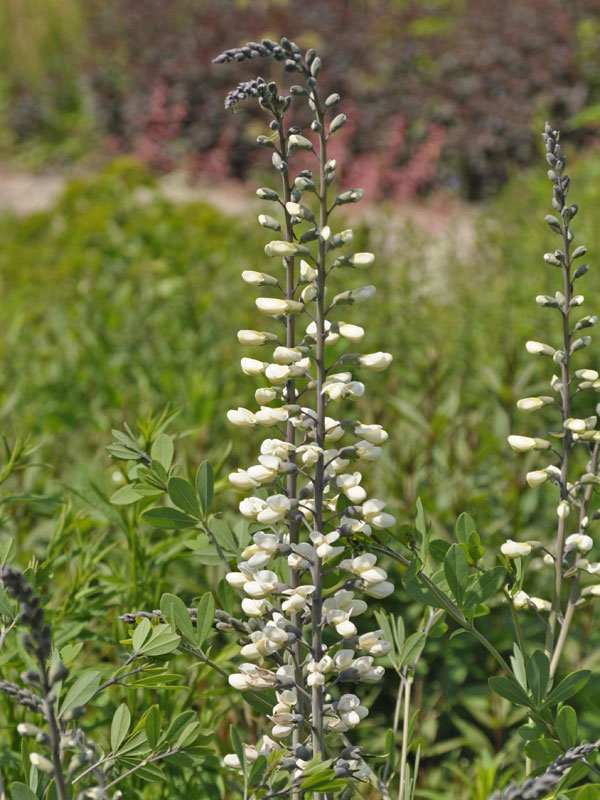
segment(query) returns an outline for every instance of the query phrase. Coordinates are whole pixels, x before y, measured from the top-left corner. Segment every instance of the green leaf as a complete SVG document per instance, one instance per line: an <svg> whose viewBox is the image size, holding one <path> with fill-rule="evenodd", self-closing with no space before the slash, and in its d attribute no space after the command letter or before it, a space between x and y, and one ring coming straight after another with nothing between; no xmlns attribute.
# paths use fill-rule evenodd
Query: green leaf
<svg viewBox="0 0 600 800"><path fill-rule="evenodd" d="M151 458L161 464L167 473L171 465L174 453L174 445L171 437L165 434L161 433L157 437L152 446L151 453Z"/></svg>
<svg viewBox="0 0 600 800"><path fill-rule="evenodd" d="M211 630L214 619L216 607L212 593L207 592L199 600L197 606L196 644L199 648L202 646Z"/></svg>
<svg viewBox="0 0 600 800"><path fill-rule="evenodd" d="M550 679L550 664L546 655L540 650L536 650L529 659L526 668L527 682L535 703L536 707L540 706L545 695Z"/></svg>
<svg viewBox="0 0 600 800"><path fill-rule="evenodd" d="M115 505L129 505L139 501L141 499L141 495L137 493L133 485L129 484L128 485L121 487L109 498L109 502Z"/></svg>
<svg viewBox="0 0 600 800"><path fill-rule="evenodd" d="M233 613L236 598L235 591L227 581L223 578L219 583L217 587L217 595L222 608L229 614Z"/></svg>
<svg viewBox="0 0 600 800"><path fill-rule="evenodd" d="M469 574L469 565L466 557L459 545L453 544L449 549L444 561L444 572L449 586L458 605L462 606L463 599L467 586Z"/></svg>
<svg viewBox="0 0 600 800"><path fill-rule="evenodd" d="M152 627L149 619L143 618L135 628L132 639L132 647L135 652L140 652L141 648L149 635Z"/></svg>
<svg viewBox="0 0 600 800"><path fill-rule="evenodd" d="M235 556L238 550L238 545L228 523L220 518L216 517L212 517L210 524L210 529L218 543L220 544L227 553Z"/></svg>
<svg viewBox="0 0 600 800"><path fill-rule="evenodd" d="M266 771L267 763L266 757L260 754L252 766L248 780L249 787L255 786L259 785Z"/></svg>
<svg viewBox="0 0 600 800"><path fill-rule="evenodd" d="M207 515L212 504L214 488L214 477L212 468L208 462L204 461L199 467L196 476L196 484L203 512Z"/></svg>
<svg viewBox="0 0 600 800"><path fill-rule="evenodd" d="M11 794L12 800L38 800L37 795L29 788L25 784L18 782L16 782L11 784Z"/></svg>
<svg viewBox="0 0 600 800"><path fill-rule="evenodd" d="M529 758L546 763L554 761L562 752L559 746L552 740L546 737L529 742L525 746L525 753Z"/></svg>
<svg viewBox="0 0 600 800"><path fill-rule="evenodd" d="M180 509L187 514L196 519L200 519L200 509L196 495L193 488L189 482L182 477L174 476L168 482L168 494L173 503Z"/></svg>
<svg viewBox="0 0 600 800"><path fill-rule="evenodd" d="M4 615L11 620L15 618L15 612L11 604L8 596L6 592L2 586L0 586L0 614Z"/></svg>
<svg viewBox="0 0 600 800"><path fill-rule="evenodd" d="M180 749L184 749L194 744L200 734L202 729L200 723L196 720L189 723L184 727L179 736L176 743L176 747Z"/></svg>
<svg viewBox="0 0 600 800"><path fill-rule="evenodd" d="M407 569L402 579L402 583L407 594L414 600L423 604L438 608L443 608L443 606L437 599L430 590L424 587L417 576L422 567L419 561L415 559Z"/></svg>
<svg viewBox="0 0 600 800"><path fill-rule="evenodd" d="M511 680L505 677L493 677L488 680L489 687L495 692L506 699L516 704L531 708L532 704L530 699L524 690L517 684Z"/></svg>
<svg viewBox="0 0 600 800"><path fill-rule="evenodd" d="M447 540L437 538L431 541L429 547L429 553L436 561L443 562L448 551L451 545Z"/></svg>
<svg viewBox="0 0 600 800"><path fill-rule="evenodd" d="M145 719L144 730L150 747L154 750L158 743L160 737L161 727L161 713L157 705L152 705Z"/></svg>
<svg viewBox="0 0 600 800"><path fill-rule="evenodd" d="M575 800L598 800L598 784L590 784L588 783L580 788L576 796L575 795Z"/></svg>
<svg viewBox="0 0 600 800"><path fill-rule="evenodd" d="M518 734L526 741L532 741L541 737L544 732L544 728L540 725L534 722L530 722L520 726L517 730Z"/></svg>
<svg viewBox="0 0 600 800"><path fill-rule="evenodd" d="M475 523L471 516L464 512L463 511L458 518L456 523L455 530L458 541L462 543L467 543L470 534L476 531Z"/></svg>
<svg viewBox="0 0 600 800"><path fill-rule="evenodd" d="M554 689L550 694L544 704L544 708L551 707L565 700L579 692L587 683L592 673L588 670L583 670L571 673L564 678Z"/></svg>
<svg viewBox="0 0 600 800"><path fill-rule="evenodd" d="M232 726L231 731L231 740L233 745L234 751L238 757L241 767L242 773L246 775L246 765L245 750L241 741L237 728L234 726Z"/></svg>
<svg viewBox="0 0 600 800"><path fill-rule="evenodd" d="M506 571L503 566L494 567L479 575L469 587L464 598L464 605L468 607L480 604L499 591L503 584L506 577Z"/></svg>
<svg viewBox="0 0 600 800"><path fill-rule="evenodd" d="M113 752L117 751L127 735L130 726L131 718L130 712L126 704L122 703L117 709L113 717L111 725L110 738L111 747Z"/></svg>
<svg viewBox="0 0 600 800"><path fill-rule="evenodd" d="M144 644L139 652L144 655L150 657L156 657L164 655L174 651L179 646L181 639L179 635L172 633L170 626L165 624L161 624L154 627L151 635L147 642Z"/></svg>
<svg viewBox="0 0 600 800"><path fill-rule="evenodd" d="M172 721L165 735L166 742L170 745L174 745L181 732L187 725L187 724L196 719L196 713L193 711L185 711L176 716Z"/></svg>
<svg viewBox="0 0 600 800"><path fill-rule="evenodd" d="M426 642L426 635L422 632L416 632L409 636L404 643L400 657L400 667L407 665L411 667L416 660L420 657Z"/></svg>
<svg viewBox="0 0 600 800"><path fill-rule="evenodd" d="M193 518L177 509L168 507L156 507L145 511L141 517L151 525L157 528L168 530L191 528L195 526L197 521Z"/></svg>
<svg viewBox="0 0 600 800"><path fill-rule="evenodd" d="M191 618L186 606L180 598L172 594L166 593L162 595L160 603L160 609L164 617L173 624L187 642L193 644L196 640L196 630L193 625Z"/></svg>
<svg viewBox="0 0 600 800"><path fill-rule="evenodd" d="M94 695L100 684L100 673L96 671L90 671L82 675L76 680L67 693L61 707L59 716L63 716L67 712L77 707L84 706Z"/></svg>
<svg viewBox="0 0 600 800"><path fill-rule="evenodd" d="M575 710L569 706L563 706L557 715L556 722L556 729L561 743L566 750L577 745L577 735L578 731L577 716Z"/></svg>

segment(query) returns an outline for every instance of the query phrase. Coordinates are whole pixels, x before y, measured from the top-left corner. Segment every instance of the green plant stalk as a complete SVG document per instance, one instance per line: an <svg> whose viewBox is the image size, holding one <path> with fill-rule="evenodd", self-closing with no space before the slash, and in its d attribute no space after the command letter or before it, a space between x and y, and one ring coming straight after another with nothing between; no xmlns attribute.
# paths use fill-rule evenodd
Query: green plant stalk
<svg viewBox="0 0 600 800"><path fill-rule="evenodd" d="M319 245L316 308L316 366L317 370L316 393L317 414L316 445L322 449L315 468L314 488L315 508L315 526L318 531L323 531L323 511L325 476L325 467L324 463L326 400L323 389L326 378L325 347L325 316L326 249L324 239L319 235ZM328 219L327 200L327 185L325 171L325 164L327 160L327 141L324 124L324 115L316 89L314 87L312 94L317 119L320 124L319 143L319 226L321 231L327 224ZM322 560L316 556L312 569L315 591L313 595L312 614L312 639L313 659L320 660L322 652L322 622L323 576ZM313 686L312 697L313 755L324 754L323 731L323 686ZM315 793L315 800L319 800L321 793Z"/></svg>
<svg viewBox="0 0 600 800"><path fill-rule="evenodd" d="M580 584L579 575L577 574L570 578L570 588L569 597L562 622L560 631L553 652L550 665L550 673L552 677L556 672L573 617L575 608L580 595ZM580 509L580 527L584 517L588 515L588 509L591 498L593 494L593 485L589 484L586 488L582 505ZM592 452L591 467L591 472L595 473L598 463L598 458L600 446L596 443Z"/></svg>
<svg viewBox="0 0 600 800"><path fill-rule="evenodd" d="M294 242L294 234L290 216L286 204L291 200L291 189L288 171L282 171L281 175L283 199L283 208L285 223L285 241ZM285 298L291 300L295 299L295 257L286 257L284 261L286 274ZM295 641L292 648L292 654L296 686L302 685L302 651L300 641ZM296 343L295 326L295 315L291 314L286 319L286 347L293 349ZM280 156L286 161L286 139L282 115L277 116ZM288 498L292 499L297 497L297 471L288 473L286 480L286 490ZM298 544L300 533L300 521L294 518L289 524L290 544ZM288 404L294 404L296 400L296 381L292 379L286 383L286 398ZM286 428L286 443L296 446L296 431L292 422L288 420ZM295 726L292 733L293 746L297 746L303 737L303 729L299 726ZM290 566L290 586L295 589L300 583L298 571ZM299 699L300 713L307 719L308 711L306 699L300 694ZM290 617L291 624L296 628L300 627L299 613L293 612ZM296 800L301 796L295 788L292 792L292 800ZM289 455L289 460L295 464L296 460L295 449Z"/></svg>
<svg viewBox="0 0 600 800"><path fill-rule="evenodd" d="M410 704L412 681L412 676L407 675L405 679L404 694L403 724L402 743L400 767L400 776L398 800L404 800L406 791L406 773L408 750L409 727L410 719Z"/></svg>
<svg viewBox="0 0 600 800"><path fill-rule="evenodd" d="M571 266L569 232L568 222L562 222L562 234L565 259L563 268L564 286L563 336L564 359L561 365L561 411L564 435L561 459L560 496L561 500L568 500L568 492L567 488L572 441L571 431L564 428L564 423L570 416L570 358L571 336L569 325L570 302L572 297ZM550 659L554 648L556 624L561 612L561 597L563 577L563 557L565 537L567 524L565 519L558 520L555 556L555 572L552 603L552 607L549 615L546 642L546 654Z"/></svg>
<svg viewBox="0 0 600 800"><path fill-rule="evenodd" d="M423 571L418 571L417 576L425 587L431 591L440 602L449 615L462 627L474 636L488 651L494 658L499 665L507 674L516 680L513 672L509 665L490 641L470 623L466 619L446 594L438 588L435 584ZM374 545L371 545L372 550L384 554L397 561L405 566L410 566L410 560L388 548Z"/></svg>

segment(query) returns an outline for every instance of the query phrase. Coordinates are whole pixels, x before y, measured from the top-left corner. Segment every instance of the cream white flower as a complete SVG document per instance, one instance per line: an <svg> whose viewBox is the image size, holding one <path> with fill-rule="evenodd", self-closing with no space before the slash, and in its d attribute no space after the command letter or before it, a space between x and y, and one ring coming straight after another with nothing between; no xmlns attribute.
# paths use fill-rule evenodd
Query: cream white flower
<svg viewBox="0 0 600 800"><path fill-rule="evenodd" d="M324 325L325 332L327 333L325 340L326 344L333 344L339 340L339 333L331 331L331 323L327 320L325 320ZM316 339L317 335L317 327L316 322L313 321L307 326L306 331L307 335L313 339Z"/></svg>
<svg viewBox="0 0 600 800"><path fill-rule="evenodd" d="M284 612L296 613L305 610L308 606L310 595L314 593L316 587L312 585L302 585L292 589L284 590L283 594L287 596L287 600L284 600L281 607Z"/></svg>
<svg viewBox="0 0 600 800"><path fill-rule="evenodd" d="M251 642L241 648L241 653L245 658L258 659L262 657L271 655L276 652L288 642L288 634L274 622L268 622L262 630L252 632L250 636Z"/></svg>
<svg viewBox="0 0 600 800"><path fill-rule="evenodd" d="M513 539L509 539L501 545L501 552L507 557L512 559L529 555L534 547L529 543L522 543L511 540Z"/></svg>
<svg viewBox="0 0 600 800"><path fill-rule="evenodd" d="M562 500L557 507L557 515L560 520L565 520L568 516L570 512L570 505L567 500Z"/></svg>
<svg viewBox="0 0 600 800"><path fill-rule="evenodd" d="M244 270L242 273L242 279L248 284L253 286L272 285L277 285L277 278L266 273L252 270Z"/></svg>
<svg viewBox="0 0 600 800"><path fill-rule="evenodd" d="M575 433L580 435L586 432L587 427L585 419L570 418L564 421L563 427Z"/></svg>
<svg viewBox="0 0 600 800"><path fill-rule="evenodd" d="M366 491L360 484L363 475L358 471L351 474L344 474L337 476L336 482L338 486L352 503L359 504L365 500L367 495Z"/></svg>
<svg viewBox="0 0 600 800"><path fill-rule="evenodd" d="M325 439L330 442L335 442L342 438L344 434L344 429L340 426L338 421L330 417L326 416L324 421L325 423Z"/></svg>
<svg viewBox="0 0 600 800"><path fill-rule="evenodd" d="M317 279L318 275L318 271L309 265L305 260L300 260L300 278L302 282L311 282Z"/></svg>
<svg viewBox="0 0 600 800"><path fill-rule="evenodd" d="M526 349L528 353L535 355L544 355L553 356L555 352L554 348L553 348L548 345L540 342L534 341L526 341Z"/></svg>
<svg viewBox="0 0 600 800"><path fill-rule="evenodd" d="M536 441L534 438L517 435L510 435L508 438L508 442L511 448L517 452L524 453L536 448Z"/></svg>
<svg viewBox="0 0 600 800"><path fill-rule="evenodd" d="M353 694L344 694L340 699L337 705L337 712L344 726L348 729L356 727L368 714L368 709L360 704L359 698Z"/></svg>
<svg viewBox="0 0 600 800"><path fill-rule="evenodd" d="M396 519L391 514L383 512L383 508L385 508L386 503L377 499L371 499L363 503L362 508L362 515L366 522L373 527L379 529L386 529L391 527L396 524Z"/></svg>
<svg viewBox="0 0 600 800"><path fill-rule="evenodd" d="M382 352L376 352L359 356L358 361L359 364L364 367L376 371L382 371L386 369L394 358L390 353Z"/></svg>
<svg viewBox="0 0 600 800"><path fill-rule="evenodd" d="M275 363L283 365L289 365L301 360L304 356L303 352L297 348L290 348L282 346L277 346L273 352L273 359Z"/></svg>
<svg viewBox="0 0 600 800"><path fill-rule="evenodd" d="M593 548L593 539L588 535L579 533L568 536L565 542L565 548L568 553L570 550L577 549L580 553L584 554Z"/></svg>
<svg viewBox="0 0 600 800"><path fill-rule="evenodd" d="M280 584L278 576L272 570L260 570L253 575L253 580L247 580L243 585L244 592L251 597L257 599L261 599L266 597L273 593Z"/></svg>
<svg viewBox="0 0 600 800"><path fill-rule="evenodd" d="M309 444L305 445L302 445L297 448L296 452L301 458L302 464L305 466L313 466L319 459L323 453L323 449L314 444Z"/></svg>
<svg viewBox="0 0 600 800"><path fill-rule="evenodd" d="M290 454L294 452L295 446L291 443L278 439L271 439L270 438L263 440L260 450L262 455L274 455L282 461L286 461L289 457Z"/></svg>
<svg viewBox="0 0 600 800"><path fill-rule="evenodd" d="M264 370L265 376L271 383L278 384L284 383L290 378L291 370L288 365L276 364L268 364Z"/></svg>
<svg viewBox="0 0 600 800"><path fill-rule="evenodd" d="M343 552L345 548L344 546L337 547L333 547L332 544L339 539L339 532L335 531L325 535L317 531L310 532L310 538L315 548L316 555L325 563Z"/></svg>
<svg viewBox="0 0 600 800"><path fill-rule="evenodd" d="M300 312L305 308L302 302L280 298L270 298L260 297L255 300L256 307L263 313L269 316L274 316L287 315Z"/></svg>
<svg viewBox="0 0 600 800"><path fill-rule="evenodd" d="M521 399L517 402L517 408L524 412L530 412L541 409L546 405L543 399L539 397L528 397Z"/></svg>
<svg viewBox="0 0 600 800"><path fill-rule="evenodd" d="M395 588L391 582L387 581L380 581L382 582L367 585L363 590L365 594L376 599L382 599L392 594Z"/></svg>
<svg viewBox="0 0 600 800"><path fill-rule="evenodd" d="M271 402L277 398L278 394L277 390L271 387L260 387L255 392L255 399L257 403L261 406Z"/></svg>
<svg viewBox="0 0 600 800"><path fill-rule="evenodd" d="M243 373L249 376L255 376L260 375L265 372L266 362L251 358L245 357L241 359L241 368Z"/></svg>
<svg viewBox="0 0 600 800"><path fill-rule="evenodd" d="M359 680L363 682L371 683L375 683L383 678L385 671L382 666L373 666L373 656L362 656L353 660L351 666L358 672Z"/></svg>
<svg viewBox="0 0 600 800"><path fill-rule="evenodd" d="M382 452L382 448L373 445L366 440L361 440L353 447L360 460L371 462L378 460L381 456Z"/></svg>
<svg viewBox="0 0 600 800"><path fill-rule="evenodd" d="M237 754L226 754L223 759L223 762L226 767L233 769L241 769L241 764ZM251 764L257 759L259 754L255 746L243 744L246 763Z"/></svg>
<svg viewBox="0 0 600 800"><path fill-rule="evenodd" d="M280 541L278 535L262 532L258 532L253 535L253 544L246 547L242 552L242 556L247 562L249 569L256 570L260 569L264 566L275 556L280 548Z"/></svg>
<svg viewBox="0 0 600 800"><path fill-rule="evenodd" d="M268 341L277 338L272 334L255 330L243 329L245 330L239 330L237 334L238 341L243 345L263 345Z"/></svg>
<svg viewBox="0 0 600 800"><path fill-rule="evenodd" d="M383 630L380 629L364 634L358 637L357 648L368 653L370 655L376 657L384 656L394 648L391 643L382 638L384 634Z"/></svg>
<svg viewBox="0 0 600 800"><path fill-rule="evenodd" d="M240 672L229 675L228 680L229 684L234 688L243 691L249 689L265 689L274 687L277 683L276 675L268 670L251 663L242 663L240 666Z"/></svg>
<svg viewBox="0 0 600 800"><path fill-rule="evenodd" d="M354 343L358 343L362 341L365 332L363 328L357 325L341 322L338 325L339 334L343 337Z"/></svg>
<svg viewBox="0 0 600 800"><path fill-rule="evenodd" d="M258 512L257 517L257 521L264 524L271 525L283 519L291 508L291 501L284 495L273 495L265 500L265 507Z"/></svg>
<svg viewBox="0 0 600 800"><path fill-rule="evenodd" d="M234 425L241 427L253 427L256 423L255 415L247 409L239 406L237 409L227 411L227 419Z"/></svg>
<svg viewBox="0 0 600 800"><path fill-rule="evenodd" d="M271 610L273 606L265 599L243 598L241 603L242 609L247 616L261 618Z"/></svg>
<svg viewBox="0 0 600 800"><path fill-rule="evenodd" d="M288 420L289 416L289 412L284 408L272 408L264 406L260 408L260 410L254 414L254 419L256 423L264 427L271 427Z"/></svg>
<svg viewBox="0 0 600 800"><path fill-rule="evenodd" d="M371 266L374 262L375 258L374 254L367 252L363 252L359 253L356 253L349 257L349 260L352 266L359 268L366 268Z"/></svg>
<svg viewBox="0 0 600 800"><path fill-rule="evenodd" d="M260 484L271 482L277 475L282 463L280 459L272 455L259 455L259 465L253 465L246 470L247 474L252 480L256 481Z"/></svg>
<svg viewBox="0 0 600 800"><path fill-rule="evenodd" d="M549 478L549 472L545 470L536 470L526 473L526 480L529 486L533 488L541 485L546 482Z"/></svg>
<svg viewBox="0 0 600 800"><path fill-rule="evenodd" d="M525 591L520 590L513 596L512 600L513 604L516 609L523 609L528 607L529 601L529 596Z"/></svg>
<svg viewBox="0 0 600 800"><path fill-rule="evenodd" d="M359 423L355 427L353 432L356 436L365 440L373 445L380 445L386 442L389 437L387 432L383 429L381 425L373 424L367 424Z"/></svg>
<svg viewBox="0 0 600 800"><path fill-rule="evenodd" d="M237 489L242 490L247 490L258 487L260 483L249 476L246 470L238 469L237 471L229 474L228 479L231 484Z"/></svg>

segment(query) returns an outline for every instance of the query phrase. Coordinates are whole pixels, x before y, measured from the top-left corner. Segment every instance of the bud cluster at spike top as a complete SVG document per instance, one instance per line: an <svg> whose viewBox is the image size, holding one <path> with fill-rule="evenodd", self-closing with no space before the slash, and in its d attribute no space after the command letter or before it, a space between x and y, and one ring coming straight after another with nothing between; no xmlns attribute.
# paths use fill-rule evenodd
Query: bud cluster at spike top
<svg viewBox="0 0 600 800"><path fill-rule="evenodd" d="M245 269L241 278L260 293L254 301L270 330L239 330L238 341L247 349L240 361L243 373L260 382L255 391L256 409L234 408L226 416L235 427L267 429L255 462L228 475L233 488L248 494L239 504L240 513L251 522L252 542L242 553L243 560L225 579L241 594L248 635L242 642L241 656L246 660L228 682L238 690L276 689L277 702L269 718L271 727L260 748L246 747L246 757L251 761L275 748L285 750L283 760L298 778L315 751L315 728L332 737L355 728L369 712L357 693L361 685L381 680L385 670L374 662L392 649L380 630L370 630L358 619L368 608L365 598L382 599L395 590L368 544L373 531L388 529L396 523L383 500L369 496L362 484L363 470L379 458L388 435L382 427L367 420L340 418L340 405L364 394L363 374L385 369L393 359L389 352L355 353L366 332L348 318L351 305L372 298L376 288L358 283L325 302L326 278L333 268L352 276L374 263L373 254L344 252L353 242L352 230L334 231L328 222L335 206L360 200L363 190L348 190L327 202L327 189L334 181L337 163L326 158L326 141L344 124L345 116L332 112L340 96L319 97L316 80L322 65L313 50L303 56L298 46L282 39L287 71L300 72L307 87L292 86L292 95L306 100L315 117L306 137L297 127L286 129L282 120L292 98L273 97L272 104L261 99L261 106L273 116L269 146L276 150L272 160L281 182L281 193L265 186L256 192L279 216L260 214L259 223L283 236L266 244L265 253L273 266L266 272ZM359 779L365 775L360 758L345 758L341 738L336 749L332 739L326 747L334 756L336 774ZM293 177L293 156L296 149L314 152L317 163L315 173L305 169ZM219 63L251 57L244 48L228 51L215 60ZM341 576L335 585L325 589L323 579L335 569ZM226 765L239 769L237 755L225 758Z"/></svg>
<svg viewBox="0 0 600 800"><path fill-rule="evenodd" d="M567 201L571 178L565 174L566 160L559 142L560 134L547 123L543 135L549 169L548 176L552 184L552 206L555 214L548 214L545 220L552 232L560 237L558 249L544 255L545 263L560 270L561 287L554 296L540 295L535 299L539 306L557 311L561 317L562 340L551 344L534 341L527 341L526 350L530 355L549 358L556 368L549 382L549 395L522 398L517 403L517 409L528 414L547 408L555 408L560 415L562 431L547 434L556 441L512 433L508 438L509 446L518 453L524 454L535 451L544 451L550 463L528 472L525 479L533 489L547 482L555 484L557 491L558 536L555 554L546 553L543 562L557 570L567 569L594 575L600 571L600 564L584 557L594 548L594 542L587 532L600 513L590 510L594 487L600 480L599 460L600 436L596 415L580 417L574 416L573 407L581 393L587 390L600 390L599 372L581 366L579 352L590 344L592 338L579 332L593 326L598 320L597 316L575 316L572 312L584 303L583 295L575 293L575 283L588 272L588 265L580 261L586 253L586 246L573 244L575 237L571 224L579 208ZM518 543L509 539L500 549L509 560L525 556L542 543ZM514 607L550 611L551 605L548 601L530 597L520 589L513 597ZM574 477L571 452L574 447L583 448L587 459L584 471ZM580 596L600 595L600 584L585 587ZM574 533L568 534L569 524Z"/></svg>

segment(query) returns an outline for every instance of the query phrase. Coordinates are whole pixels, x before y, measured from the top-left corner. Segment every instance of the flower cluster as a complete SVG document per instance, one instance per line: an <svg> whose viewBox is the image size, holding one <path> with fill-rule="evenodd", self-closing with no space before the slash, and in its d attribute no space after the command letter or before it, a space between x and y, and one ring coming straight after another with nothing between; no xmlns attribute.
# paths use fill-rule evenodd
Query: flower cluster
<svg viewBox="0 0 600 800"><path fill-rule="evenodd" d="M280 218L261 213L259 223L283 236L266 244L265 253L277 266L271 271L243 270L242 280L261 291L255 302L258 311L273 325L269 330L239 330L238 341L249 350L240 361L243 373L260 382L255 391L256 409L236 408L227 413L230 424L242 428L267 428L256 462L230 473L229 480L234 489L249 493L239 504L240 513L250 522L251 541L242 553L242 561L225 578L241 595L247 635L241 640L241 654L247 661L229 679L231 686L242 691L275 688L277 701L269 718L272 725L266 746L283 748L282 764L290 764L300 776L305 757L325 753L324 734L346 732L357 726L368 713L357 694L343 691L340 684L375 683L385 672L373 662L391 649L381 630L359 632L357 618L368 610L362 595L380 599L392 594L394 587L368 547L369 536L396 524L384 501L370 496L363 483L363 468L379 458L388 435L379 425L345 416L346 403L365 394L365 384L354 371L382 371L392 362L392 355L382 352L356 354L343 347L360 343L366 331L340 314L342 309L372 297L376 289L370 285L347 289L326 302L326 282L332 272L370 268L375 258L370 252L344 253L353 240L352 230L335 231L329 224L334 207L359 200L363 190L349 190L328 201L328 188L335 178L337 163L327 157L327 140L346 122L345 114L335 114L327 124L327 118L339 101L339 94L321 98L316 85L322 62L312 50L301 57L298 47L284 40L281 47L292 54L285 68L301 73L305 86L292 86L292 96L305 97L314 116L311 126L315 142L296 127L285 128L283 119L291 98L276 97L271 104L260 103L273 117L271 138L259 137L259 141L273 150L272 163L281 176L281 193L265 186L256 192L260 198L276 205ZM318 177L305 168L292 178L290 160L296 150L312 151L317 161ZM360 759L342 757L341 750L335 766L340 774L362 776ZM228 755L225 764L238 768L240 758Z"/></svg>
<svg viewBox="0 0 600 800"><path fill-rule="evenodd" d="M595 594L600 590L592 586L582 592L579 587L579 573L595 574L598 566L584 557L594 546L588 530L599 514L590 510L594 487L600 482L598 463L600 436L596 415L576 415L575 408L583 391L600 389L599 372L573 363L579 360L581 351L588 347L592 337L581 332L597 323L597 316L582 316L573 321L572 312L583 304L584 296L575 292L575 283L588 272L588 264L579 262L587 251L584 245L573 246L575 235L570 224L579 208L567 201L571 178L564 172L566 160L559 143L559 133L546 123L544 138L549 169L548 175L553 187L552 206L556 214L546 215L546 222L552 231L560 237L560 247L544 256L545 263L558 270L562 279L562 288L553 295L541 295L536 298L538 306L555 310L561 317L562 340L557 346L537 341L527 341L526 348L531 355L552 360L556 370L549 382L550 394L519 399L517 406L520 411L530 413L547 408L560 409L561 429L550 434L557 442L555 447L550 439L510 434L508 441L511 449L523 454L541 450L551 461L544 466L538 466L526 474L527 483L534 488L550 482L557 488L557 533L554 553L547 550L543 560L555 570L553 602L529 596L517 585L512 599L515 607L549 612L547 650L551 652L557 623L564 625L560 593L562 581L566 579L572 582L569 606L576 606L583 594ZM517 559L530 554L534 547L542 547L540 542L515 542L509 539L500 549L508 559ZM585 469L575 476L576 465L573 458L574 448L581 448L585 454ZM552 665L554 670L564 639L562 634ZM574 533L568 534L568 525L575 517Z"/></svg>

